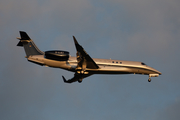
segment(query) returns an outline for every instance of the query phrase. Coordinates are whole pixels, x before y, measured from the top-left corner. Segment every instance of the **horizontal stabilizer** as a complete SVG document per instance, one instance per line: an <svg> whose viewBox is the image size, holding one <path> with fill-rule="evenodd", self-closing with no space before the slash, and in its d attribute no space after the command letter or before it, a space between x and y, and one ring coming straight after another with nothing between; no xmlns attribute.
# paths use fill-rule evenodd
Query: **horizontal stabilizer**
<svg viewBox="0 0 180 120"><path fill-rule="evenodd" d="M28 41L26 40L31 40L31 39L27 34L26 32L22 31L20 31L20 34L21 38L16 38L20 40L20 42L16 45L22 47L23 45L23 41L24 43Z"/></svg>
<svg viewBox="0 0 180 120"><path fill-rule="evenodd" d="M18 44L17 45L17 46L21 46L22 48L23 44L20 40Z"/></svg>
<svg viewBox="0 0 180 120"><path fill-rule="evenodd" d="M31 40L31 39L27 34L26 32L22 31L20 31L21 40Z"/></svg>

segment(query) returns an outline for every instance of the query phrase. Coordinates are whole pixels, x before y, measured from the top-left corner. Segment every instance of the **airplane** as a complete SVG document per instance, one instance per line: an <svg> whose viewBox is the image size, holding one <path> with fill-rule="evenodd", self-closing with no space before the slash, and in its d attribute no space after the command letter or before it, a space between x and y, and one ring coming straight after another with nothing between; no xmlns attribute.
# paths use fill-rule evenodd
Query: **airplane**
<svg viewBox="0 0 180 120"><path fill-rule="evenodd" d="M77 52L75 57L70 56L68 51L58 50L52 50L43 52L37 47L33 41L28 35L27 33L23 31L19 31L20 33L21 38L18 37L16 38L20 40L17 46L24 47L25 52L26 54L25 58L30 62L43 66L51 67L55 68L59 68L73 72L74 72L74 77L68 80L67 81L63 75L62 77L64 82L67 83L72 83L77 81L81 83L83 79L90 76L94 74L134 74L149 75L148 82L151 82L151 77L158 77L162 73L157 70L153 68L148 66L144 63L143 62L129 61L117 60L107 59L103 59L91 58L90 56L78 42L74 36L73 35L74 42Z"/></svg>

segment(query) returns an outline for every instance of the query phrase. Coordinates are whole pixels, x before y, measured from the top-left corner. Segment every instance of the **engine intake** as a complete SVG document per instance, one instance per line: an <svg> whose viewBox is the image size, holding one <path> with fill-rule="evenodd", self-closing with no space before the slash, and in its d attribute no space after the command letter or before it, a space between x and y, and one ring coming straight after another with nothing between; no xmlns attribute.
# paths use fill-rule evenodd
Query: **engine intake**
<svg viewBox="0 0 180 120"><path fill-rule="evenodd" d="M67 61L69 58L69 52L65 51L56 50L52 51L45 51L45 58L59 61Z"/></svg>

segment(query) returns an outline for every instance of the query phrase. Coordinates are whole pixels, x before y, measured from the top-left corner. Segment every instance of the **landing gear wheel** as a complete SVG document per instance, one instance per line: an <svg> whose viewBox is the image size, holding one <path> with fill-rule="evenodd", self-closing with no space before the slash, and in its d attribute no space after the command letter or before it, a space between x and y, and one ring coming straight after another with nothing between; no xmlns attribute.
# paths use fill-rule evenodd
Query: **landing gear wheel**
<svg viewBox="0 0 180 120"><path fill-rule="evenodd" d="M83 80L78 80L79 83L83 82L81 81Z"/></svg>
<svg viewBox="0 0 180 120"><path fill-rule="evenodd" d="M148 82L151 82L151 79L149 77Z"/></svg>
<svg viewBox="0 0 180 120"><path fill-rule="evenodd" d="M78 81L80 83L83 81Z"/></svg>

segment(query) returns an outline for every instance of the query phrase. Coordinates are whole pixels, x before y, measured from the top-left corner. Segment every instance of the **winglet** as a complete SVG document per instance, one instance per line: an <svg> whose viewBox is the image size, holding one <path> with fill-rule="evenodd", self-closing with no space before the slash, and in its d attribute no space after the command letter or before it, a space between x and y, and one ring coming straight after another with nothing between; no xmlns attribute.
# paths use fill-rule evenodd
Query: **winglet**
<svg viewBox="0 0 180 120"><path fill-rule="evenodd" d="M64 82L67 83L71 83L75 81L66 80L64 76L62 76Z"/></svg>
<svg viewBox="0 0 180 120"><path fill-rule="evenodd" d="M63 75L62 77L64 82L67 83L67 81Z"/></svg>
<svg viewBox="0 0 180 120"><path fill-rule="evenodd" d="M76 44L78 44L77 40L76 39L74 35L73 37L75 45Z"/></svg>
<svg viewBox="0 0 180 120"><path fill-rule="evenodd" d="M76 39L74 35L73 37L75 45L77 51L83 50L82 46L80 45L79 44Z"/></svg>

